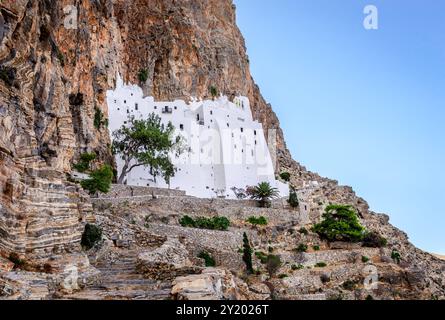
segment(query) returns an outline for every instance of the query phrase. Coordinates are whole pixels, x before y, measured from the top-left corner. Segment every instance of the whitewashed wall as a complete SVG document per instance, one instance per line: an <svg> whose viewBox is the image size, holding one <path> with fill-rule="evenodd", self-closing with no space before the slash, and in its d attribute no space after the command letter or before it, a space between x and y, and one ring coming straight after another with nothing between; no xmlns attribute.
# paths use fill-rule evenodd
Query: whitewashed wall
<svg viewBox="0 0 445 320"><path fill-rule="evenodd" d="M116 89L107 92L107 100L109 111L109 126L110 134L128 123L128 117L133 116L137 119L147 118L149 114L154 113L160 116L165 123L171 122L176 129L176 134L182 135L188 148L178 159L172 154L172 161L178 169L169 187L162 178L158 177L156 183L150 174L148 168L137 167L128 175L126 184L137 186L147 186L185 190L188 195L204 198L212 198L217 196L218 190L227 198L235 198L232 187L241 188L256 185L260 182L266 181L280 190L280 195L284 197L289 195L288 185L275 180L274 170L261 123L253 120L248 97L238 97L231 103L227 97L202 101L194 100L188 104L181 100L170 102L155 102L152 97L144 97L141 88L136 85L127 85L118 77ZM116 159L119 174L123 166L123 162L118 155Z"/></svg>

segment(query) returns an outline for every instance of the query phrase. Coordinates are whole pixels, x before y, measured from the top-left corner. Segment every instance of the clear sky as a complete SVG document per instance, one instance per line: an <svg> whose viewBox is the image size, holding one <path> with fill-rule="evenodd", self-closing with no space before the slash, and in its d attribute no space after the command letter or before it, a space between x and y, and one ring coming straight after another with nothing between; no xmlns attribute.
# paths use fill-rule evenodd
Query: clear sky
<svg viewBox="0 0 445 320"><path fill-rule="evenodd" d="M238 24L245 37L253 75L266 99L271 103L280 120L288 146L294 158L312 171L337 180L342 184L352 186L357 193L368 201L373 211L388 213L391 223L408 233L411 241L423 250L445 254L445 171L445 6L444 0L236 0ZM379 30L365 30L363 8L371 3L379 9Z"/></svg>

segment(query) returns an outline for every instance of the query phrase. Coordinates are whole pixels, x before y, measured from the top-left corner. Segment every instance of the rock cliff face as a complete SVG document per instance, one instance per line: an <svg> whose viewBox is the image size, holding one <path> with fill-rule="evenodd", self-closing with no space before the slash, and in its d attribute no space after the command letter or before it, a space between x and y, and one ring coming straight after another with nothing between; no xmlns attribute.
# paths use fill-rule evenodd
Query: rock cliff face
<svg viewBox="0 0 445 320"><path fill-rule="evenodd" d="M0 229L3 235L0 248L6 252L10 250L28 254L35 249L50 251L59 243L77 243L80 235L78 221L83 212L75 206L83 201L76 195L64 189L67 185L64 174L71 170L71 165L81 152L95 151L103 161L110 162L109 137L105 126L93 124L97 114L108 114L105 99L106 90L113 88L117 71L127 80L137 83L139 70L148 70L148 80L142 84L145 91L157 99L171 99L209 96L209 87L214 86L221 93L231 96L239 94L247 95L252 102L255 117L267 128L278 129L278 146L285 152L285 146L276 116L262 97L250 74L244 41L235 23L235 7L229 0L166 1L148 0L122 1L43 1L1 1L2 28L0 52L1 73L0 90L0 133L2 215L0 221ZM65 213L56 219L59 214L55 212L59 204ZM26 195L34 190L44 194ZM57 189L52 183L51 179L57 179ZM52 188L56 188L53 195L47 192ZM63 236L62 227L69 236Z"/></svg>
<svg viewBox="0 0 445 320"><path fill-rule="evenodd" d="M63 268L63 263L55 257L66 257L67 263L84 264L79 243L84 222L91 217L92 209L88 198L76 185L67 181L66 175L81 153L88 151L97 152L100 161L112 163L109 147L110 139L107 129L99 119L107 117L106 90L114 88L116 74L120 73L126 81L140 84L147 95L153 95L157 100L195 97L209 98L211 86L227 96L244 95L249 97L255 119L261 121L266 130L275 129L277 138L277 172L287 169L291 174L291 183L301 191L312 222L319 220L324 205L330 202L351 204L358 209L362 222L368 227L380 230L415 266L424 270L428 283L437 292L443 292L445 286L441 277L443 263L409 244L406 235L389 225L387 217L370 212L366 202L356 196L351 188L338 186L335 182L308 171L292 159L284 141L277 117L262 96L249 71L249 64L244 41L235 21L235 8L231 0L61 0L57 1L43 0L5 0L0 2L0 255L7 257L14 252L28 262L31 269ZM141 70L147 71L147 80L142 83L138 75Z"/></svg>

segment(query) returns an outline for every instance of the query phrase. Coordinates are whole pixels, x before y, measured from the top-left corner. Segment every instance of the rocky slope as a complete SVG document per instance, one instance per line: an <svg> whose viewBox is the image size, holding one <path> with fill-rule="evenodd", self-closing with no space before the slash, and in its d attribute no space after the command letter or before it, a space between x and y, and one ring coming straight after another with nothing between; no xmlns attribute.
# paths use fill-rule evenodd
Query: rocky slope
<svg viewBox="0 0 445 320"><path fill-rule="evenodd" d="M286 147L277 117L262 96L250 74L249 63L243 38L235 22L235 8L231 0L98 0L92 1L74 0L18 0L0 2L0 255L6 258L16 253L30 273L22 274L23 278L14 273L5 276L14 288L18 282L40 281L40 277L52 279L60 287L69 291L78 287L54 277L75 269L82 274L80 278L83 286L94 280L95 269L90 266L79 245L84 223L94 219L88 197L76 185L67 181L66 175L82 152L95 151L103 162L112 162L107 129L94 121L97 116L107 116L105 92L113 87L118 72L128 81L140 84L146 93L158 99L171 99L209 96L209 87L213 86L221 93L230 96L241 94L250 98L255 118L262 122L266 129L276 129L278 162L277 172L286 170L292 173L291 183L299 189L312 224L319 219L325 205L329 203L346 203L358 208L363 225L379 231L390 240L390 246L397 248L412 268L424 271L422 286L422 297L444 295L443 262L413 247L404 233L392 227L388 222L388 217L370 212L366 202L356 196L352 189L310 172L293 160ZM2 258L0 265L0 272L11 270L10 262ZM138 74L143 68L149 76L146 82L140 83ZM77 24L76 29L67 18L71 13ZM221 277L236 282L230 275L224 273ZM34 297L32 292L26 291L25 297ZM41 297L42 291L38 289L35 297ZM45 275L31 273L45 270ZM218 276L213 274L206 277L213 279Z"/></svg>

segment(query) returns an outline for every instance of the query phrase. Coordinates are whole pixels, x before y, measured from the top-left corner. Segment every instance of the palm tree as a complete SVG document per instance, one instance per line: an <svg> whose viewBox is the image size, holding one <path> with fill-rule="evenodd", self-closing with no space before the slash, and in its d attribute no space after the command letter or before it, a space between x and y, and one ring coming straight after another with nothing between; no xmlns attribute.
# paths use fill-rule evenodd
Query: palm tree
<svg viewBox="0 0 445 320"><path fill-rule="evenodd" d="M251 195L251 199L254 199L259 201L260 207L270 207L271 203L270 203L272 199L277 198L279 197L279 193L278 189L271 186L270 183L266 182L262 182L257 185L258 186L253 187L251 191L250 190Z"/></svg>

